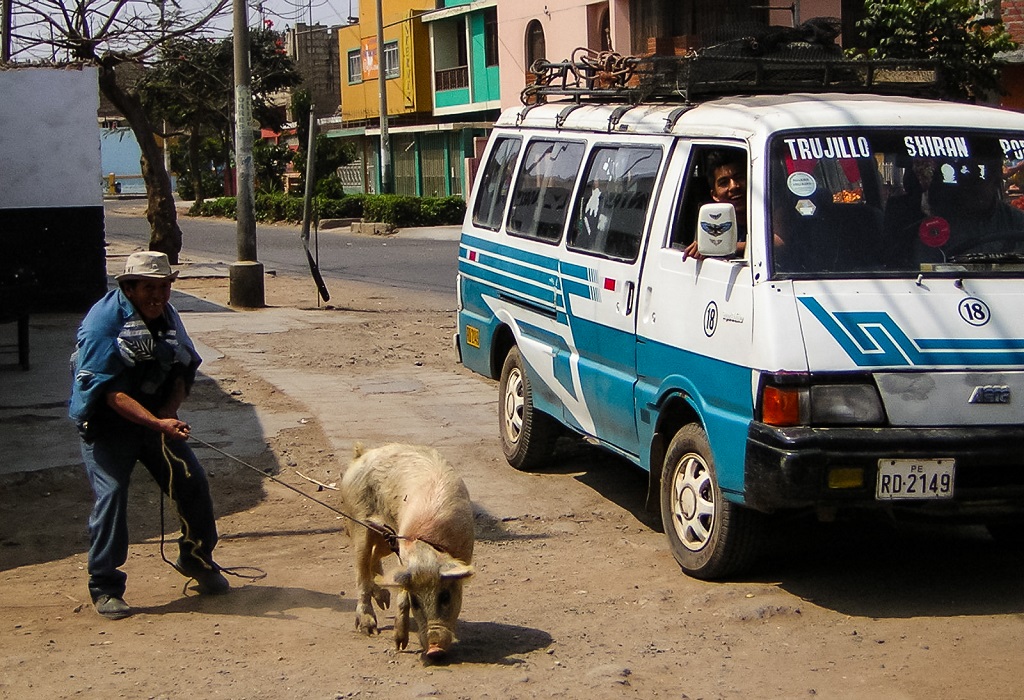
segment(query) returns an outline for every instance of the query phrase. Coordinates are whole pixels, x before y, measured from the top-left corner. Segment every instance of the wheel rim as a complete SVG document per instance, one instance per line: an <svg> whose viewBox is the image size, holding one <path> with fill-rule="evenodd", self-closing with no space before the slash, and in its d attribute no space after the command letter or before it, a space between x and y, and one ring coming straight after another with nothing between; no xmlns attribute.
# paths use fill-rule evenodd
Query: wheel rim
<svg viewBox="0 0 1024 700"><path fill-rule="evenodd" d="M519 368L513 368L509 373L503 398L504 404L504 427L507 438L510 443L517 443L522 433L524 409L524 387L523 376Z"/></svg>
<svg viewBox="0 0 1024 700"><path fill-rule="evenodd" d="M670 508L673 527L679 542L690 551L698 551L706 545L711 535L715 519L715 509L714 492L710 471L701 457L693 453L688 453L682 457L673 473Z"/></svg>

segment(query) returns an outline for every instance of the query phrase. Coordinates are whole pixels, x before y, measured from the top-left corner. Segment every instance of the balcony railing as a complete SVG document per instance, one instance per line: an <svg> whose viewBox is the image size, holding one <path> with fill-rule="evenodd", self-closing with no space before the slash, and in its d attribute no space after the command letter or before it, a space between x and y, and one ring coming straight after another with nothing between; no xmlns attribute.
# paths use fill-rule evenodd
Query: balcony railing
<svg viewBox="0 0 1024 700"><path fill-rule="evenodd" d="M435 83L437 91L441 91L468 88L469 84L468 66L462 66L453 68L435 71Z"/></svg>

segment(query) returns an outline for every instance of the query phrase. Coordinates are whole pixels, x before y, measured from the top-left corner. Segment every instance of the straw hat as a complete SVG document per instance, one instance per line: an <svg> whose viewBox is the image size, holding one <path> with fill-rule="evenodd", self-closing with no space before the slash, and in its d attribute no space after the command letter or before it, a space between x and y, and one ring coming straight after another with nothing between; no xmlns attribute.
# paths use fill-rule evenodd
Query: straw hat
<svg viewBox="0 0 1024 700"><path fill-rule="evenodd" d="M126 260L124 272L115 277L116 281L120 282L128 280L151 279L172 280L176 279L179 273L172 270L166 253L151 251L143 251L130 254Z"/></svg>

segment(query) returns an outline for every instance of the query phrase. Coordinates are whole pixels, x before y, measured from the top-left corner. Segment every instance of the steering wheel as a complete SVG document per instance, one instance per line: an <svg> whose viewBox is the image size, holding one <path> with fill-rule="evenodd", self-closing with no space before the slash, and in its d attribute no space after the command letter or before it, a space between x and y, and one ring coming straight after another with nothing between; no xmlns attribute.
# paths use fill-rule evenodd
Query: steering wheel
<svg viewBox="0 0 1024 700"><path fill-rule="evenodd" d="M991 233L962 243L958 246L946 251L946 256L950 259L956 256L986 244L999 241L1015 241L1019 242L1024 241L1024 231L1008 230ZM996 252L1006 252L1004 251L993 251Z"/></svg>

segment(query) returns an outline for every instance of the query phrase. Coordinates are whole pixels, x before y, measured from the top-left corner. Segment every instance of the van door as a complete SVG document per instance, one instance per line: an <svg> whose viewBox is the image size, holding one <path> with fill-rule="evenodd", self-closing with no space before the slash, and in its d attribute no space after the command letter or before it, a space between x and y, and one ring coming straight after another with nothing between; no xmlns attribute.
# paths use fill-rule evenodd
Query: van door
<svg viewBox="0 0 1024 700"><path fill-rule="evenodd" d="M639 454L634 405L637 283L640 275L643 244L665 154L670 141L663 139L645 139L622 144L597 144L591 148L574 202L566 238L566 256L560 267L566 312L574 346L570 349L574 383L571 392L577 403L567 402L565 420L572 426L630 455Z"/></svg>
<svg viewBox="0 0 1024 700"><path fill-rule="evenodd" d="M637 348L638 383L636 397L638 408L656 407L667 392L684 396L698 413L714 454L720 484L725 491L742 492L746 431L752 416L751 370L753 359L753 279L748 261L753 248L762 246L756 234L764 217L757 215L760 207L752 194L761 191L748 180L746 214L739 223L744 230L751 226L744 257L697 260L683 253L696 234L698 208L712 197L706 165L712 150L721 151L719 145L691 145L682 140L675 150L663 190L681 193L677 206L661 202L651 231L661 231L661 237L652 237L646 257L641 287L638 291ZM653 419L642 424L642 440L648 445L656 425ZM730 144L730 149L741 150L743 161L750 167L746 150Z"/></svg>

